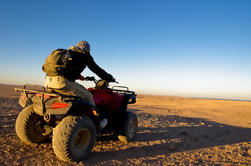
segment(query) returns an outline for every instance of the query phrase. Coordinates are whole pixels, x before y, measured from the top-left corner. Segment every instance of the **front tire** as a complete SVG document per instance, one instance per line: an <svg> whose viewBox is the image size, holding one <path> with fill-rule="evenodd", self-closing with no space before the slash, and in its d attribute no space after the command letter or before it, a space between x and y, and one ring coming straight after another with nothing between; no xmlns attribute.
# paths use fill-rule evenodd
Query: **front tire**
<svg viewBox="0 0 251 166"><path fill-rule="evenodd" d="M96 128L94 124L90 118L85 116L68 116L63 119L56 127L53 132L52 144L53 148L54 151L58 158L59 158L64 161L81 161L87 158L89 155L94 145L96 138Z"/></svg>
<svg viewBox="0 0 251 166"><path fill-rule="evenodd" d="M45 142L48 138L48 136L44 136L43 134L45 130L44 130L43 126L46 122L44 121L43 117L38 115L34 112L33 107L32 105L29 105L20 112L17 118L15 126L16 132L19 138L23 141L29 144L34 143L41 143Z"/></svg>
<svg viewBox="0 0 251 166"><path fill-rule="evenodd" d="M138 122L136 114L132 112L126 112L125 114L123 127L122 134L124 136L127 138L127 141L131 141L135 138L138 126Z"/></svg>

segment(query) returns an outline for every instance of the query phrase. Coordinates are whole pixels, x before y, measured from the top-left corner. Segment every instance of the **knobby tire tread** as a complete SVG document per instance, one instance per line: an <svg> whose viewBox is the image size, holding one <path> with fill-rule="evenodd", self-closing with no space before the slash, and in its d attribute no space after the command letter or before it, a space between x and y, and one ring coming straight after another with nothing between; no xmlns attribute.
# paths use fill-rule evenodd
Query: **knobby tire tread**
<svg viewBox="0 0 251 166"><path fill-rule="evenodd" d="M30 124L34 118L39 118L39 115L38 115L34 112L33 107L32 105L29 105L20 112L17 118L15 126L16 132L19 138L23 141L29 144L36 143L41 143L45 142L48 138L47 136L39 135L35 134L37 133L32 133L32 127L34 127L34 125Z"/></svg>
<svg viewBox="0 0 251 166"><path fill-rule="evenodd" d="M91 151L95 142L96 136L96 129L93 123L88 117L82 116L67 116L54 128L53 133L52 143L53 149L58 158L59 158L64 161L80 161L84 159L88 156L90 152L88 152L87 152L85 157L81 159L73 157L70 151L69 146L72 143L69 141L72 141L71 137L73 132L81 125L87 125L92 131L93 136L92 136L89 150Z"/></svg>

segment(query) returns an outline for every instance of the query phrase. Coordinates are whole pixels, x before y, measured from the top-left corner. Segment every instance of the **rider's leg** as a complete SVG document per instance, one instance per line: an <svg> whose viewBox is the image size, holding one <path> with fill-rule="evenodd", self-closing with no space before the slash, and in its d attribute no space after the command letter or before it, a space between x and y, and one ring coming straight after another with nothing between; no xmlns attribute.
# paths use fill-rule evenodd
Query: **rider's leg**
<svg viewBox="0 0 251 166"><path fill-rule="evenodd" d="M95 105L95 103L92 94L88 91L87 91L85 87L73 81L71 81L67 79L62 76L48 77L47 75L45 82L45 87L50 88L57 92L65 95L69 95L78 96L86 100L92 104L94 107Z"/></svg>
<svg viewBox="0 0 251 166"><path fill-rule="evenodd" d="M83 86L77 83L64 78L65 77L59 76L55 76L57 77L46 77L46 81L45 84L47 88L51 88L55 91L62 94L69 95L78 96L86 100L90 103L92 104L92 105L99 114L100 115L103 113L95 107L95 101L94 103L93 95ZM104 118L105 119L100 119L100 127L101 129L105 127L107 125L108 121L108 119Z"/></svg>

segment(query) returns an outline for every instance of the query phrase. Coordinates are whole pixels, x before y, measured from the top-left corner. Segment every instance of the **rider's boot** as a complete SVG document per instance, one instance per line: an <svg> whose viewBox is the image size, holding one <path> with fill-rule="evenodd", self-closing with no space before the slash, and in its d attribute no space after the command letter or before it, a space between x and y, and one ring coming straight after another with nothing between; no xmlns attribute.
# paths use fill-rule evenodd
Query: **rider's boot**
<svg viewBox="0 0 251 166"><path fill-rule="evenodd" d="M103 118L105 119L100 120L100 129L102 129L106 127L108 123L108 119L107 118Z"/></svg>

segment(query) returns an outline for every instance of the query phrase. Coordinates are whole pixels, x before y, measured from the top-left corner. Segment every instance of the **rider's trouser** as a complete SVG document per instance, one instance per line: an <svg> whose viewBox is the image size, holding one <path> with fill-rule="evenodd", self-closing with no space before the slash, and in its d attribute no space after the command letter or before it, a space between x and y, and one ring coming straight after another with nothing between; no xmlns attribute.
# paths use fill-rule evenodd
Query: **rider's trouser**
<svg viewBox="0 0 251 166"><path fill-rule="evenodd" d="M92 104L94 107L95 105L95 101L94 103L93 95L83 86L75 82L71 81L67 79L62 76L56 76L52 77L46 76L45 82L45 86L46 88L50 88L57 92L62 94L69 95L78 96L86 100Z"/></svg>

